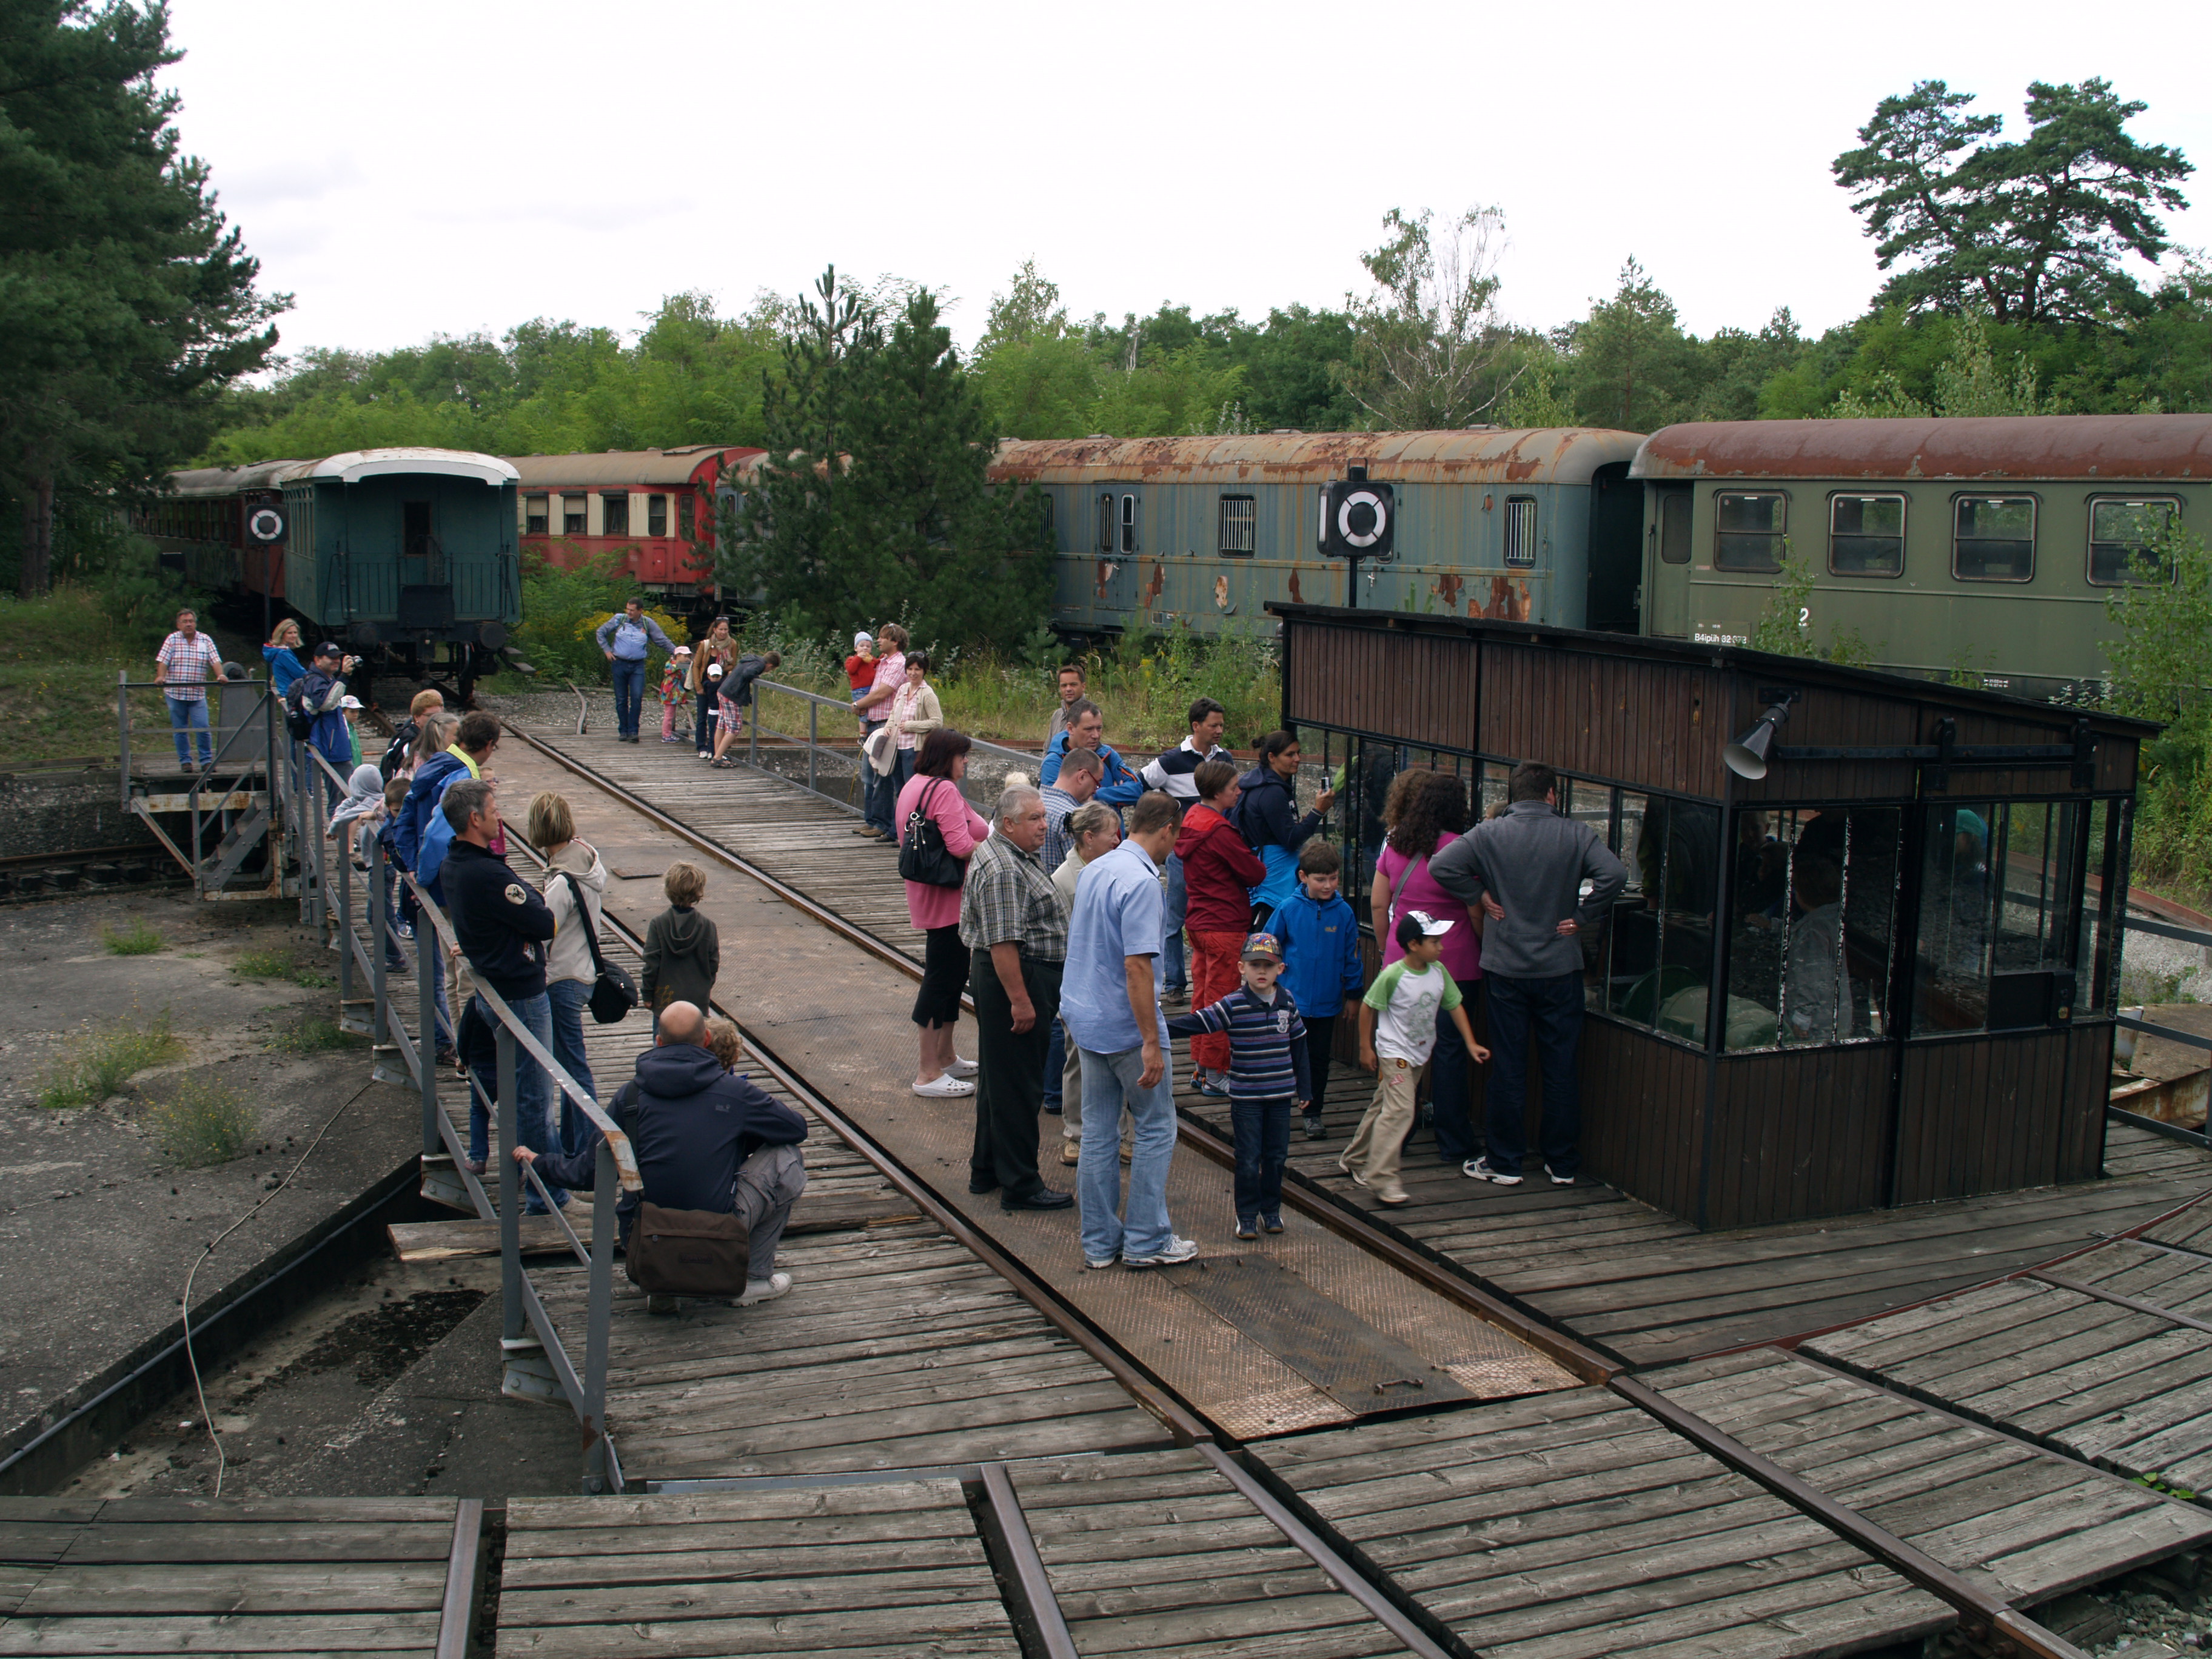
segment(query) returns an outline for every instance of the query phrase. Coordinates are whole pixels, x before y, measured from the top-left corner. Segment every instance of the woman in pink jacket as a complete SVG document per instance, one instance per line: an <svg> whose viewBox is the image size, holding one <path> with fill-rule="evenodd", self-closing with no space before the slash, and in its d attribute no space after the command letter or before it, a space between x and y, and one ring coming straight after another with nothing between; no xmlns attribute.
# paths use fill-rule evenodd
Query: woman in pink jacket
<svg viewBox="0 0 2212 1659"><path fill-rule="evenodd" d="M929 1099L970 1096L977 1063L957 1055L953 1032L968 978L969 954L959 939L960 885L939 886L908 879L905 884L911 923L927 935L924 972L911 1017L920 1029L918 1071L912 1092ZM901 789L895 805L894 832L902 841L909 817L919 810L937 827L950 854L963 864L990 833L989 824L969 807L959 787L973 744L965 733L939 726L922 737L914 774Z"/></svg>

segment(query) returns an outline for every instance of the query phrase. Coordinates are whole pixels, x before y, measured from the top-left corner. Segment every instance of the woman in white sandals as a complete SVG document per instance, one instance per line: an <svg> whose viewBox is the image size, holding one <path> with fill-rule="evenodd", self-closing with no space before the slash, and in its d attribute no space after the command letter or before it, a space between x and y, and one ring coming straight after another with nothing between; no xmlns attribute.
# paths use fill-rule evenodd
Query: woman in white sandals
<svg viewBox="0 0 2212 1659"><path fill-rule="evenodd" d="M958 920L962 890L957 880L945 885L908 878L905 884L912 925L927 934L924 973L911 1016L919 1030L919 1059L913 1093L928 1099L972 1096L977 1064L956 1054L955 1028L969 975L969 954L959 939ZM920 812L941 836L945 850L963 872L969 856L991 834L989 823L969 807L959 786L972 744L968 735L940 726L922 737L914 774L899 793L893 821L902 841L910 817Z"/></svg>

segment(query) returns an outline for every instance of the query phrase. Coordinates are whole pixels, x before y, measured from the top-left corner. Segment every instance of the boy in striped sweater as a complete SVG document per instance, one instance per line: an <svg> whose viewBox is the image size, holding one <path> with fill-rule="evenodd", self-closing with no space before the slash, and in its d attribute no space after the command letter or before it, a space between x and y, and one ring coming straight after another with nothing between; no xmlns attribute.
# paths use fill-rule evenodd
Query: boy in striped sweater
<svg viewBox="0 0 2212 1659"><path fill-rule="evenodd" d="M1272 933L1249 934L1240 958L1243 984L1218 1002L1167 1021L1171 1035L1227 1034L1231 1049L1228 1087L1235 1153L1236 1237L1254 1241L1261 1231L1281 1233L1281 1191L1293 1109L1303 1109L1311 1097L1304 1026L1293 999L1276 984L1283 966L1281 949Z"/></svg>

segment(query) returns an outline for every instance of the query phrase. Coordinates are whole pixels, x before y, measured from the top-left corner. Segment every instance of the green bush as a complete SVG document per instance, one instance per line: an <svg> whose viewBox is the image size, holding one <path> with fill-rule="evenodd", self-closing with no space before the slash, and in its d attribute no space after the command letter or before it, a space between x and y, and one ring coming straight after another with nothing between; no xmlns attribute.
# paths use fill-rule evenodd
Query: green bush
<svg viewBox="0 0 2212 1659"><path fill-rule="evenodd" d="M166 1153L175 1164L185 1168L204 1168L234 1160L246 1151L258 1125L255 1107L235 1091L212 1082L182 1079L167 1099L148 1110L145 1121Z"/></svg>
<svg viewBox="0 0 2212 1659"><path fill-rule="evenodd" d="M182 1057L186 1045L174 1031L171 1014L165 1009L149 1023L135 1014L102 1027L88 1027L73 1035L42 1085L39 1103L50 1109L64 1109L97 1103L115 1094L137 1072Z"/></svg>
<svg viewBox="0 0 2212 1659"><path fill-rule="evenodd" d="M137 956L157 953L165 947L164 937L142 919L136 919L124 929L103 928L102 936L107 952L119 956Z"/></svg>
<svg viewBox="0 0 2212 1659"><path fill-rule="evenodd" d="M515 636L518 653L537 670L543 684L554 688L564 678L583 685L605 682L607 663L594 638L597 629L636 593L635 585L622 574L618 552L611 550L592 556L575 569L564 569L534 554L525 556L522 580L522 620ZM676 644L688 641L687 624L666 612L648 609L647 613ZM648 674L655 685L663 656L656 651L648 655Z"/></svg>

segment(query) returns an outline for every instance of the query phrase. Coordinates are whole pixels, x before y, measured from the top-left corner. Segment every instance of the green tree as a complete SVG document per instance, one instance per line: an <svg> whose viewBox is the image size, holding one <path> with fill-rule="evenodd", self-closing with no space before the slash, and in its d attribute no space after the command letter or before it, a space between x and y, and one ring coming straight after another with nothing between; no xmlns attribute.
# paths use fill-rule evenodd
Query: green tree
<svg viewBox="0 0 2212 1659"><path fill-rule="evenodd" d="M2106 649L2112 669L2112 702L2123 712L2159 720L2172 720L2196 704L2212 674L2212 557L2202 538L2170 514L2138 562L2139 579L2107 594L2107 612L2118 634Z"/></svg>
<svg viewBox="0 0 2212 1659"><path fill-rule="evenodd" d="M1893 271L1877 303L1956 313L1976 301L2000 322L2079 324L2137 307L2142 295L2122 262L2130 253L2154 264L2168 247L2160 214L2186 207L2178 184L2194 169L2177 149L2136 141L2125 126L2148 106L2118 100L2106 80L2090 76L2077 86L2030 83L2026 139L2001 142L2002 117L1968 113L1973 94L1953 93L1941 80L1918 82L1906 96L1883 99L1853 149L1837 157L1832 169L1875 239L1880 268Z"/></svg>
<svg viewBox="0 0 2212 1659"><path fill-rule="evenodd" d="M1594 304L1589 317L1572 330L1574 404L1581 423L1647 433L1684 416L1694 405L1698 366L1694 343L1680 329L1674 305L1632 257L1625 263L1614 296Z"/></svg>
<svg viewBox="0 0 2212 1659"><path fill-rule="evenodd" d="M1345 382L1352 397L1383 429L1452 429L1470 424L1495 404L1501 392L1496 372L1504 335L1494 310L1500 283L1496 269L1504 239L1504 215L1496 208L1470 209L1447 223L1439 240L1428 210L1412 218L1395 207L1384 215L1385 241L1360 257L1376 287L1371 294L1352 303L1357 331Z"/></svg>
<svg viewBox="0 0 2212 1659"><path fill-rule="evenodd" d="M182 56L168 44L164 6L112 0L95 11L87 0L0 0L0 489L18 507L23 525L17 585L26 597L46 591L52 574L55 504L144 489L198 450L219 421L218 396L226 384L262 366L276 341L269 319L289 301L257 293L258 265L216 208L205 166L179 153L175 94L155 88L153 76Z"/></svg>
<svg viewBox="0 0 2212 1659"><path fill-rule="evenodd" d="M739 591L761 594L765 608L796 632L815 634L846 629L857 618L903 617L919 641L950 646L1025 638L1046 616L1048 562L1017 552L1036 544L1038 509L1028 492L994 494L985 478L992 452L988 417L977 388L964 374L931 291L915 289L887 335L872 307L838 283L834 267L795 308L799 327L785 348L781 376L764 380L763 396L772 457L731 526L722 578Z"/></svg>

